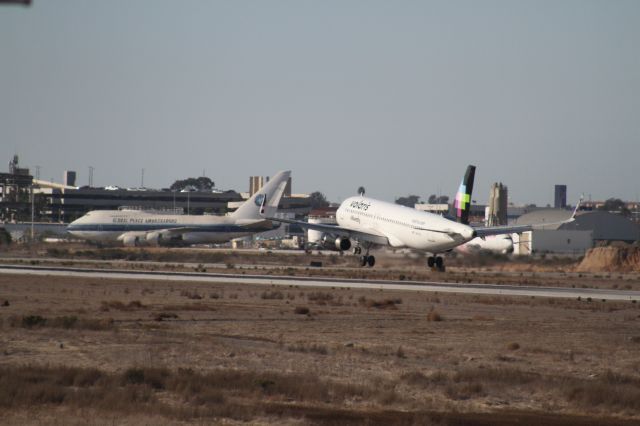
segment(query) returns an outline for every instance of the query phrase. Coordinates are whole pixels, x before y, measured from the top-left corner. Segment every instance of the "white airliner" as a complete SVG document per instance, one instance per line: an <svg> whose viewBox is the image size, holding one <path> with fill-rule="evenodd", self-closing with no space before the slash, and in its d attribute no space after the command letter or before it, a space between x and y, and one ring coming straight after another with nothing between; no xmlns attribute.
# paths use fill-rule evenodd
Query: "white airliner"
<svg viewBox="0 0 640 426"><path fill-rule="evenodd" d="M301 227L320 231L324 233L323 239L332 241L338 250L348 250L352 247L351 240L355 242L354 254L361 254L363 247L366 253L361 257L361 266L374 266L375 257L369 254L369 249L376 245L398 248L409 248L430 253L427 262L428 266L444 270L443 258L437 254L447 252L478 237L486 237L492 235L519 233L533 229L536 225L481 227L468 226L468 221L475 170L475 166L469 165L454 202L457 221L434 214L395 204L366 197L362 195L349 198L342 202L336 213L337 225L317 224L292 220L271 218L276 221L299 224ZM574 220L573 216L568 221Z"/></svg>
<svg viewBox="0 0 640 426"><path fill-rule="evenodd" d="M234 212L228 216L186 215L154 213L137 210L110 210L92 211L70 224L67 229L70 234L89 240L108 241L121 241L126 246L135 246L143 244L178 244L218 243L273 229L278 226L266 218L274 215L276 211L291 171L283 171L278 173L262 188Z"/></svg>

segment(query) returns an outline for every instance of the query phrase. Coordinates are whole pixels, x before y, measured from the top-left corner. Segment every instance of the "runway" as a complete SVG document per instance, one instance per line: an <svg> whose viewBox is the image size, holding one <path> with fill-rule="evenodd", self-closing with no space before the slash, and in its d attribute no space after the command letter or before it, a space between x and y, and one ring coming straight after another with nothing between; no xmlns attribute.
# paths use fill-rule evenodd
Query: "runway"
<svg viewBox="0 0 640 426"><path fill-rule="evenodd" d="M87 277L93 278L177 281L266 285L317 287L350 288L456 293L469 294L563 298L586 298L606 300L640 300L640 291L604 289L594 289L528 286L485 284L463 284L432 281L406 281L372 280L261 275L178 272L162 272L92 269L88 268L0 265L0 274L9 274L51 276Z"/></svg>

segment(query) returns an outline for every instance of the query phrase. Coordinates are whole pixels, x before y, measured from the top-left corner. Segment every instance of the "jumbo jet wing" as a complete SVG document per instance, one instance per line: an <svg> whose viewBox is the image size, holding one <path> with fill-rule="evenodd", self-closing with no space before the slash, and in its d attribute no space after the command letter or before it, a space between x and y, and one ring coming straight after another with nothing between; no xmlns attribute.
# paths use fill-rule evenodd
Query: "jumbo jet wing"
<svg viewBox="0 0 640 426"><path fill-rule="evenodd" d="M356 231L341 227L337 225L321 224L314 224L306 222L281 218L269 218L269 220L298 225L304 228L328 233L333 235L345 237L359 241L364 241L378 245L390 245L388 237L376 231L371 230L371 233Z"/></svg>
<svg viewBox="0 0 640 426"><path fill-rule="evenodd" d="M484 227L473 227L478 237L484 237L494 235L520 233L533 230L539 227L560 225L572 222L575 220L575 216L579 208L582 201L581 197L570 218L564 221L549 223L544 223L525 225L504 226Z"/></svg>

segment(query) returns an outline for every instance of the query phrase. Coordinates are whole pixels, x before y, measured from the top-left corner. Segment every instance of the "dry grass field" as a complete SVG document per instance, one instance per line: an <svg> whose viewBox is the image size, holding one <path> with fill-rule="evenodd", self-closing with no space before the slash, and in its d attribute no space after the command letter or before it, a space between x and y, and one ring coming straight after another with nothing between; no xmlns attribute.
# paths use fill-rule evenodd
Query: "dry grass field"
<svg viewBox="0 0 640 426"><path fill-rule="evenodd" d="M0 423L7 424L269 424L349 424L524 425L623 425L640 423L640 307L635 303L345 289L323 289L150 281L0 275ZM611 286L619 277L590 277L594 285ZM625 279L633 288L637 281Z"/></svg>

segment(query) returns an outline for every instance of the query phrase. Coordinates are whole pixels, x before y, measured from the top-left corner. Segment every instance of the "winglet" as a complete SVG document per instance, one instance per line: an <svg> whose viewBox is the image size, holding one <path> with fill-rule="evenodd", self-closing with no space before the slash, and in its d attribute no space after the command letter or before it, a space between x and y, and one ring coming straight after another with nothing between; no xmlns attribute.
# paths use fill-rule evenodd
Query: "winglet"
<svg viewBox="0 0 640 426"><path fill-rule="evenodd" d="M578 201L578 202L575 207L569 220L567 220L567 222L571 222L575 220L575 217L579 209L584 197L584 195L583 193Z"/></svg>

